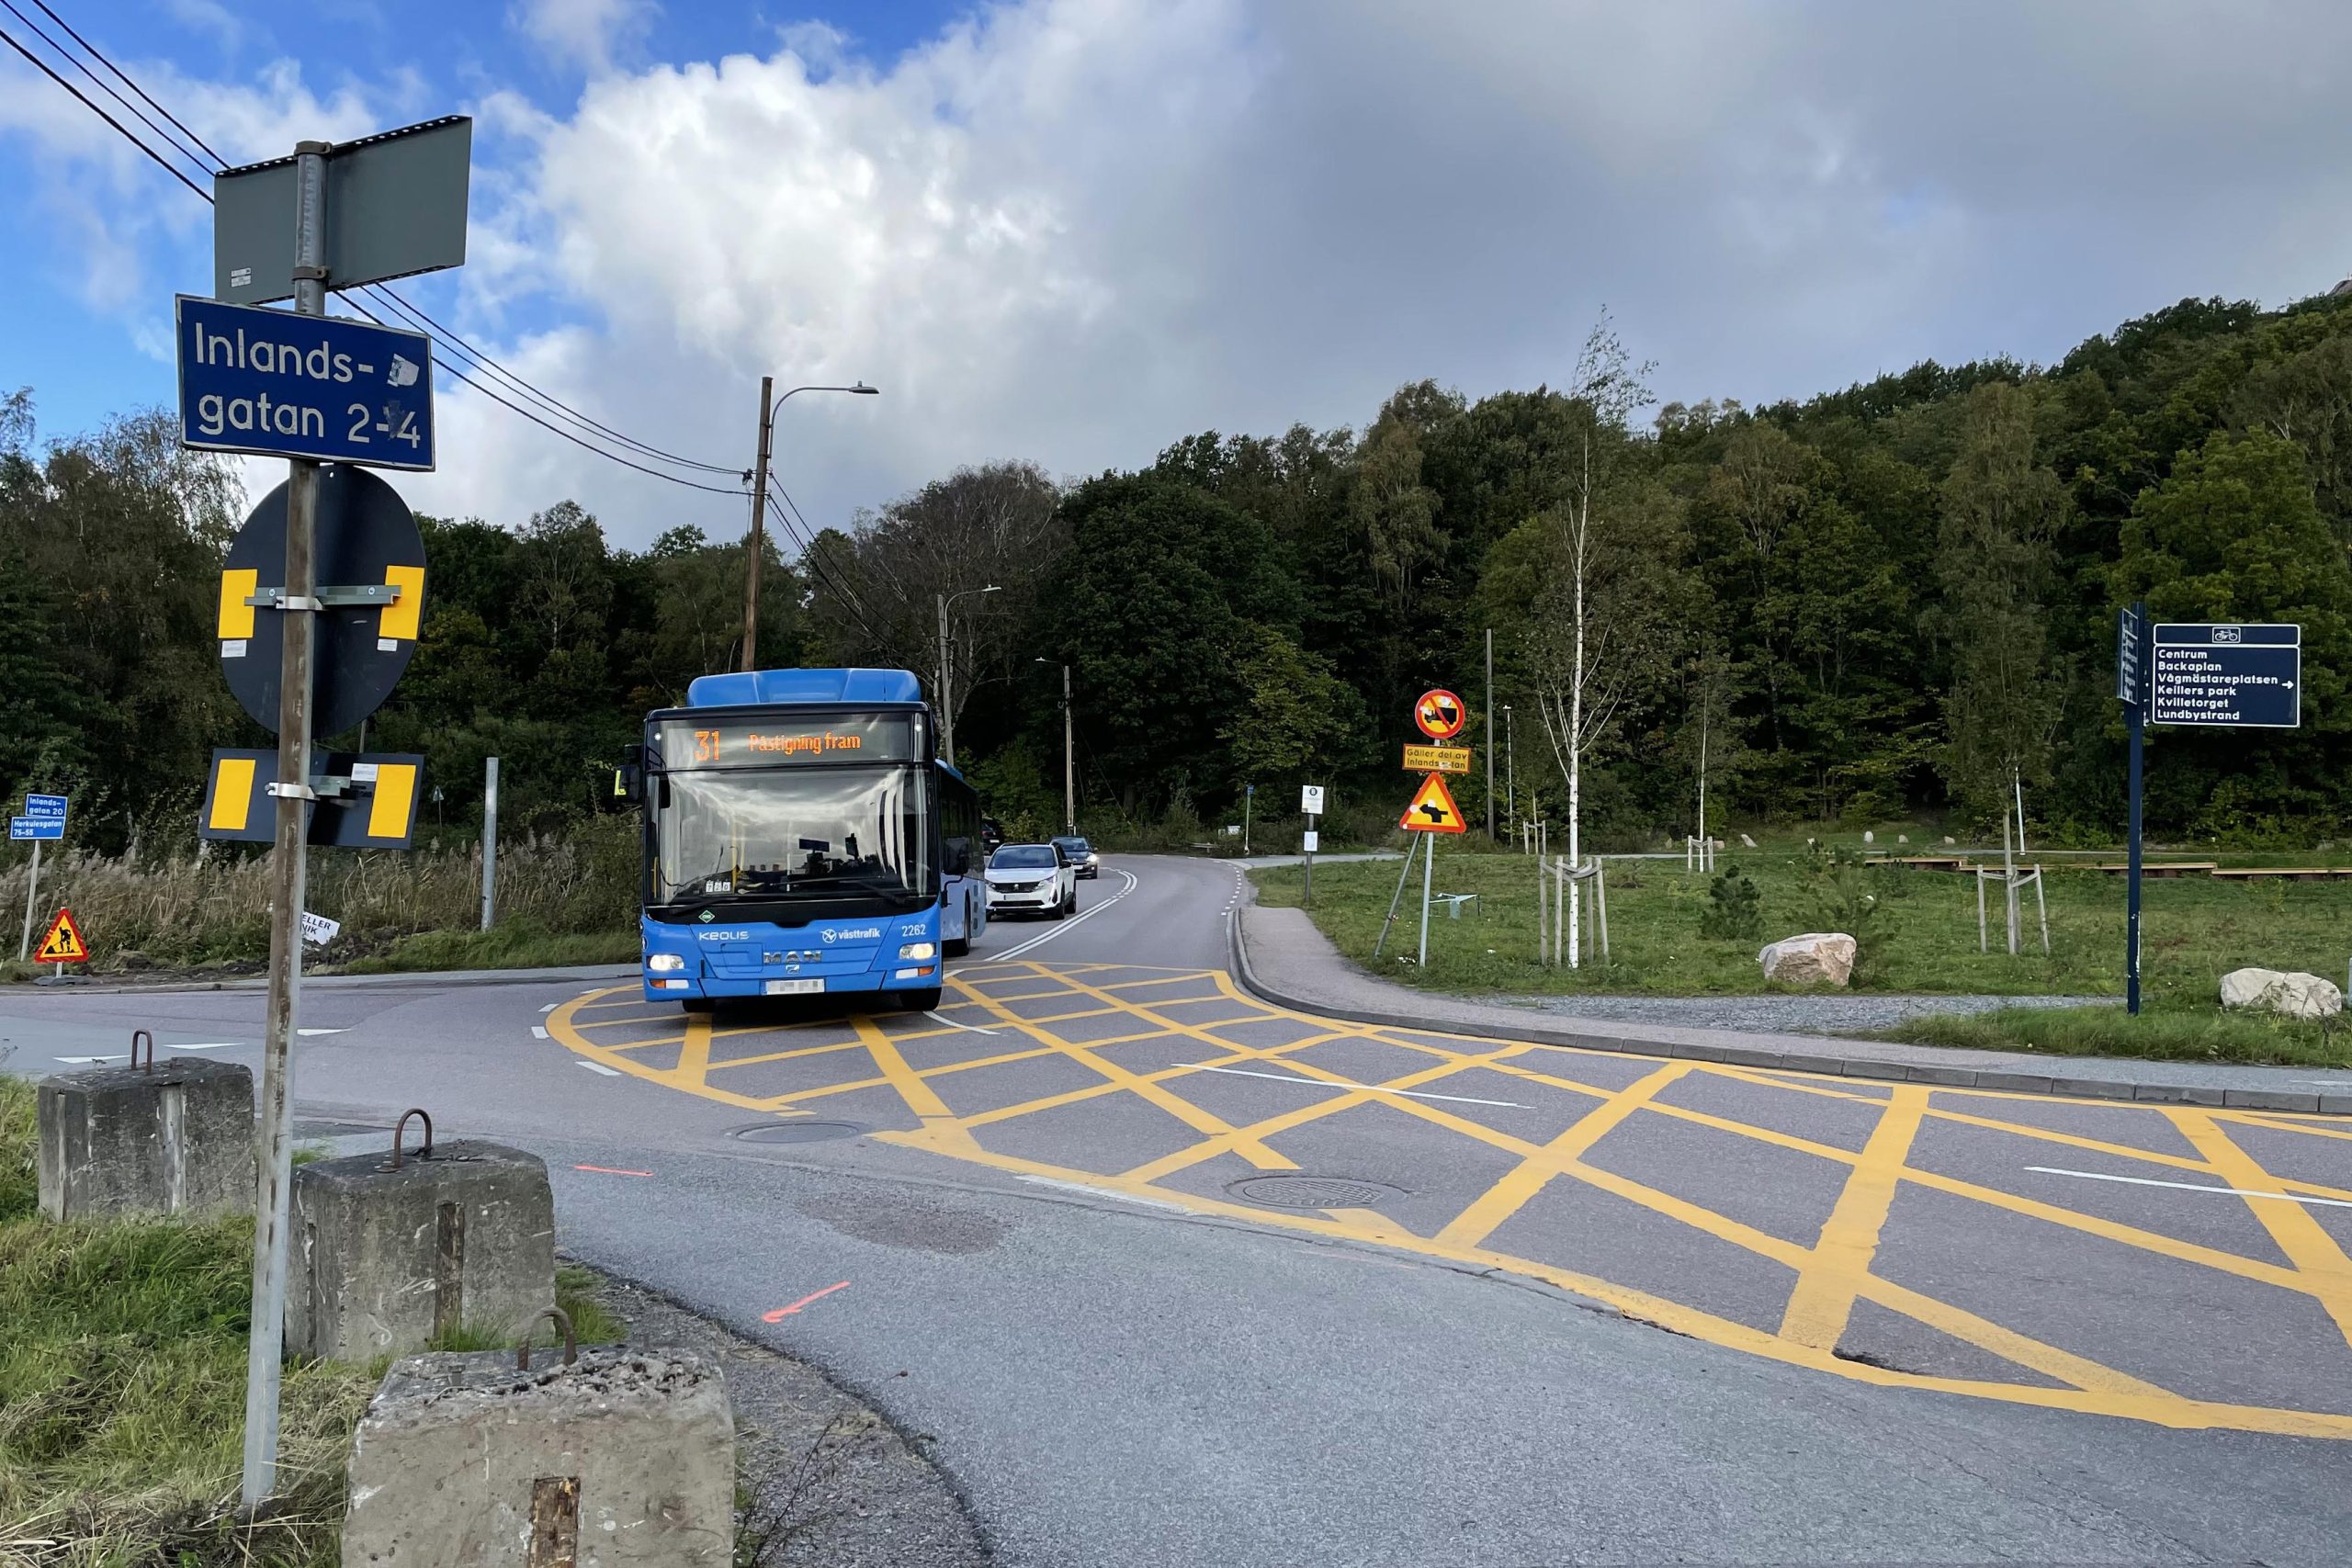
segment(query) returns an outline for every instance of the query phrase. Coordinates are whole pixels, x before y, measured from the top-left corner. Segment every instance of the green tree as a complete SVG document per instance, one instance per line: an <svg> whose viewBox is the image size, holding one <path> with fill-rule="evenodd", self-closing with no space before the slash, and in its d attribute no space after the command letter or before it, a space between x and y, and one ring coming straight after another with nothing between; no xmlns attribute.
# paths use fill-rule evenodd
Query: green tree
<svg viewBox="0 0 2352 1568"><path fill-rule="evenodd" d="M1247 627L1232 672L1244 703L1219 732L1234 772L1245 782L1266 784L1315 781L1347 758L1355 738L1363 734L1368 723L1362 701L1323 657L1305 651L1281 631L1263 626Z"/></svg>

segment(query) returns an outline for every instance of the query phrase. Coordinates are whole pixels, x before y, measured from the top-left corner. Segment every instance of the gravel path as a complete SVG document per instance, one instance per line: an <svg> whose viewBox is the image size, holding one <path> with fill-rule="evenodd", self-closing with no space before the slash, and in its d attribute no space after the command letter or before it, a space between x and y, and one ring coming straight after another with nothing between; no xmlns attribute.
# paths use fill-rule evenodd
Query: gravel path
<svg viewBox="0 0 2352 1568"><path fill-rule="evenodd" d="M1689 998L1614 996L1511 998L1512 1004L1558 1015L1682 1027L1828 1034L1882 1030L1923 1014L1973 1014L2006 1008L2051 1008L2120 1004L2121 998L2085 996L1880 995L1835 996L1773 995Z"/></svg>

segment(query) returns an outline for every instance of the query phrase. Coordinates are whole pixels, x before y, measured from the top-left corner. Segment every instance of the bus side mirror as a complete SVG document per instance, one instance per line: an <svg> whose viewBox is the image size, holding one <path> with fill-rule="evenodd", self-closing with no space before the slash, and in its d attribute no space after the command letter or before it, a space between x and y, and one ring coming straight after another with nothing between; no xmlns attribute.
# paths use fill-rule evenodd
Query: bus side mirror
<svg viewBox="0 0 2352 1568"><path fill-rule="evenodd" d="M945 871L947 874L959 876L969 874L973 863L969 840L963 839L951 839L946 841L944 848Z"/></svg>
<svg viewBox="0 0 2352 1568"><path fill-rule="evenodd" d="M631 745L624 749L623 759L614 776L614 794L616 798L625 798L634 801L641 798L644 749L642 745Z"/></svg>

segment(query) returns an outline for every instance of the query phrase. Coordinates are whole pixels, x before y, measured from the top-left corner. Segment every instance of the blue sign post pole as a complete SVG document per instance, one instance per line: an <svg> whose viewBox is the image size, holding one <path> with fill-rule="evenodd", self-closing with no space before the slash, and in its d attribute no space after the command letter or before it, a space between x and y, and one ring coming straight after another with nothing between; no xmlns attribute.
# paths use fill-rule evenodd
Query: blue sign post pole
<svg viewBox="0 0 2352 1568"><path fill-rule="evenodd" d="M2127 873L2127 1013L2135 1016L2141 1011L2141 947L2143 852L2143 759L2147 691L2146 614L2144 603L2137 603L2121 616L2119 638L2119 685L2125 701L2129 739L2129 784Z"/></svg>

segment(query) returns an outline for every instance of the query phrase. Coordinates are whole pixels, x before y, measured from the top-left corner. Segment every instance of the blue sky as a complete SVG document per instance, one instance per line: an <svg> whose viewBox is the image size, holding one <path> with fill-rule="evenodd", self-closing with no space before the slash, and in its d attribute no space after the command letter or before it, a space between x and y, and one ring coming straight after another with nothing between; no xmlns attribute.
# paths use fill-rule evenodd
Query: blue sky
<svg viewBox="0 0 2352 1568"><path fill-rule="evenodd" d="M777 469L815 524L833 524L962 464L1020 457L1068 476L1139 463L1188 432L1366 424L1397 385L1429 376L1472 395L1561 380L1604 306L1668 399L1801 397L1928 358L2053 358L2087 334L2186 297L2300 299L2352 273L2352 10L2336 0L1992 0L1962 8L1847 0L1694 0L1669 7L1564 0L1007 0L957 6L892 0L787 11L708 0L340 0L237 6L216 0L48 0L232 158L278 155L299 136L349 137L453 111L477 118L469 265L402 288L535 383L639 439L723 467L748 466L757 383L874 381L882 398L798 398L778 423ZM33 386L49 435L169 398L170 295L209 287L209 211L13 56L0 55L0 387ZM731 533L744 503L629 473L445 383L441 471L399 481L419 508L514 524L569 496L633 546L680 522Z"/></svg>

